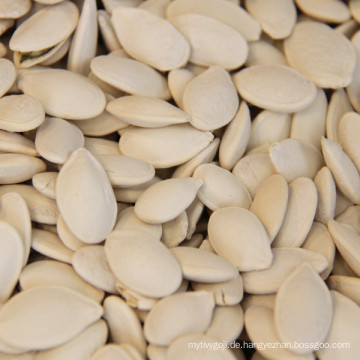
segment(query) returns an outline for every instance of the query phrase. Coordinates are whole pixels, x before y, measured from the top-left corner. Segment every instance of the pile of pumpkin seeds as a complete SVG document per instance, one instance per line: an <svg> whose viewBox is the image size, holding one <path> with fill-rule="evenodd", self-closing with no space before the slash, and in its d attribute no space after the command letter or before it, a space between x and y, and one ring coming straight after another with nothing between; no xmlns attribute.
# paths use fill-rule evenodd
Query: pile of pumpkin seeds
<svg viewBox="0 0 360 360"><path fill-rule="evenodd" d="M0 360L313 360L358 360L360 352L360 0L73 0L0 0Z"/></svg>

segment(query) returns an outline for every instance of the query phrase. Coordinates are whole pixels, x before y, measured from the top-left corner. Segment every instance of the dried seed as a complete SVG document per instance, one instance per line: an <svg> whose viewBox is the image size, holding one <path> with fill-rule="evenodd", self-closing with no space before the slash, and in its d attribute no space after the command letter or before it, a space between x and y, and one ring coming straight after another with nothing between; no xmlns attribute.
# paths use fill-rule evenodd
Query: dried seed
<svg viewBox="0 0 360 360"><path fill-rule="evenodd" d="M247 67L258 65L273 65L278 64L287 65L286 59L283 53L269 42L265 40L259 39L261 40L250 42L249 45L249 53L245 63Z"/></svg>
<svg viewBox="0 0 360 360"><path fill-rule="evenodd" d="M161 241L169 248L174 247L180 244L186 237L188 229L188 219L187 214L184 210L179 216L172 220L168 222L162 224L162 230Z"/></svg>
<svg viewBox="0 0 360 360"><path fill-rule="evenodd" d="M39 155L37 151L33 142L29 139L22 135L15 133L11 133L7 131L0 130L0 151L24 154L32 156L37 156Z"/></svg>
<svg viewBox="0 0 360 360"><path fill-rule="evenodd" d="M360 303L360 279L356 277L335 275L332 275L327 279L327 283L330 290L334 290L340 293L353 301L359 305Z"/></svg>
<svg viewBox="0 0 360 360"><path fill-rule="evenodd" d="M11 18L15 19L19 18L25 14L30 10L31 6L31 0L5 0L1 2L0 11L0 18Z"/></svg>
<svg viewBox="0 0 360 360"><path fill-rule="evenodd" d="M35 174L32 178L32 183L35 189L42 194L52 199L56 199L55 189L58 173L56 172L43 172L41 173Z"/></svg>

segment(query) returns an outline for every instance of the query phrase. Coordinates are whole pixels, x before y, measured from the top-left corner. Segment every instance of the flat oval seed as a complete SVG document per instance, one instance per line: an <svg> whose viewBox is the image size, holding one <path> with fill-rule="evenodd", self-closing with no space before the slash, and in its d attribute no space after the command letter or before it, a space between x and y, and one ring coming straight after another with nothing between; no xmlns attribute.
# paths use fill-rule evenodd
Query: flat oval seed
<svg viewBox="0 0 360 360"><path fill-rule="evenodd" d="M42 194L52 199L56 198L55 190L56 182L58 174L57 172L43 172L37 174L33 176L32 181L34 188Z"/></svg>
<svg viewBox="0 0 360 360"><path fill-rule="evenodd" d="M285 54L290 65L302 73L319 87L330 88L335 89L349 85L352 79L356 64L356 53L355 49L347 38L343 35L337 32L325 24L313 21L299 22L295 27L290 37L285 40L284 45Z"/></svg>
<svg viewBox="0 0 360 360"><path fill-rule="evenodd" d="M233 206L238 206L247 209L250 207L251 201L250 195L240 180L230 172L214 164L202 164L197 167L194 172L193 177L201 180L203 184L198 193L198 198L205 206L214 211L218 209Z"/></svg>
<svg viewBox="0 0 360 360"><path fill-rule="evenodd" d="M112 340L117 344L121 344L125 343L131 345L139 351L143 355L145 355L146 349L146 345L141 324L137 315L134 310L127 305L124 300L117 296L108 296L104 302L104 317L107 322Z"/></svg>
<svg viewBox="0 0 360 360"><path fill-rule="evenodd" d="M290 182L299 177L304 177L313 178L324 164L322 155L319 150L312 145L301 140L288 138L279 142L272 144L269 149L270 158L276 171L284 176L288 182Z"/></svg>
<svg viewBox="0 0 360 360"><path fill-rule="evenodd" d="M30 10L31 6L31 0L5 0L1 2L0 11L0 17L3 18L11 18L15 19L19 18L25 14Z"/></svg>
<svg viewBox="0 0 360 360"><path fill-rule="evenodd" d="M290 273L296 269L296 267L305 262L308 263L319 273L325 270L328 266L328 262L324 255L318 253L310 250L299 248L273 248L273 262L270 268L260 271L255 271L243 273L242 276L244 283L244 290L249 293L254 294L271 294L277 291L281 284Z"/></svg>
<svg viewBox="0 0 360 360"><path fill-rule="evenodd" d="M17 231L20 236L22 242L23 248L23 266L27 263L31 247L31 222L29 210L27 205L25 201L22 196L14 192L6 193L0 197L0 220L6 222L13 227Z"/></svg>
<svg viewBox="0 0 360 360"><path fill-rule="evenodd" d="M332 323L326 342L331 343L347 343L352 345L341 349L337 348L333 349L321 349L316 351L316 355L322 360L336 360L342 357L355 360L360 350L360 330L358 326L360 319L360 312L359 306L345 296L335 291L331 291L333 306L333 318Z"/></svg>
<svg viewBox="0 0 360 360"><path fill-rule="evenodd" d="M41 261L36 261L26 266L23 270L19 279L22 292L38 286L50 286L54 285L67 287L84 295L99 303L104 299L104 292L90 285L79 277L74 270L72 266L58 261L50 260L45 260Z"/></svg>
<svg viewBox="0 0 360 360"><path fill-rule="evenodd" d="M82 74L86 76L90 70L90 61L95 57L97 48L98 33L97 10L97 5L95 0L86 0L83 4L79 21L70 46L67 64L68 70Z"/></svg>
<svg viewBox="0 0 360 360"><path fill-rule="evenodd" d="M31 96L27 95L11 95L0 98L0 129L12 132L21 132L34 129L41 125L45 118L45 114L43 106L38 100Z"/></svg>
<svg viewBox="0 0 360 360"><path fill-rule="evenodd" d="M0 78L1 82L0 89L0 97L2 96L10 89L14 82L16 77L16 73L15 68L12 62L6 59L0 59Z"/></svg>
<svg viewBox="0 0 360 360"><path fill-rule="evenodd" d="M0 197L7 193L11 192L15 192L22 196L26 203L29 209L31 220L37 222L51 225L57 222L58 211L55 200L49 198L35 190L32 186L28 185L24 185L4 185L0 187Z"/></svg>
<svg viewBox="0 0 360 360"><path fill-rule="evenodd" d="M137 233L133 231L118 231L112 233L107 239L105 243L105 251L110 267L117 278L124 286L144 296L155 298L159 298L169 295L177 290L182 280L181 269L176 259L165 246L156 238L152 235L144 233ZM154 264L157 264L155 268Z"/></svg>
<svg viewBox="0 0 360 360"><path fill-rule="evenodd" d="M185 359L190 360L234 360L236 359L231 350L224 347L217 347L216 351L213 350L213 347L218 346L215 339L206 335L200 334L187 334L179 337L172 342L168 348L167 353L166 359L179 360ZM197 348L196 344L202 344L201 347ZM192 348L189 344L195 344Z"/></svg>
<svg viewBox="0 0 360 360"><path fill-rule="evenodd" d="M360 203L360 176L358 171L354 164L348 156L342 149L341 146L323 137L321 141L322 146L322 150L326 164L330 169L337 186L342 193L351 201L356 204Z"/></svg>
<svg viewBox="0 0 360 360"><path fill-rule="evenodd" d="M360 147L356 139L356 133L358 133L360 128L360 115L355 112L349 112L344 115L341 119L338 129L339 137L340 142L344 150L352 160L359 171L360 167L360 159L359 161L360 153Z"/></svg>
<svg viewBox="0 0 360 360"><path fill-rule="evenodd" d="M154 167L150 164L138 159L120 155L109 154L107 155L98 155L97 159L104 169L108 175L111 185L118 187L135 186L143 184L151 180L155 176L155 171Z"/></svg>
<svg viewBox="0 0 360 360"><path fill-rule="evenodd" d="M326 96L323 90L319 89L316 97L312 104L311 103L309 107L302 111L295 113L292 118L291 127L291 132L290 137L305 141L320 149L321 147L320 141L322 136L325 136L326 119L327 111L327 101Z"/></svg>
<svg viewBox="0 0 360 360"><path fill-rule="evenodd" d="M168 83L169 89L174 100L178 107L182 109L183 107L183 94L185 89L188 84L195 76L191 71L185 68L177 69L171 70L168 74Z"/></svg>
<svg viewBox="0 0 360 360"><path fill-rule="evenodd" d="M246 40L237 30L222 22L211 17L193 13L190 13L170 18L171 23L182 33L189 42L191 47L191 53L189 61L197 65L208 66L217 65L227 70L232 70L238 68L244 64L248 54L248 46Z"/></svg>
<svg viewBox="0 0 360 360"><path fill-rule="evenodd" d="M5 302L13 291L18 281L19 275L20 275L24 260L24 248L22 239L16 230L9 224L3 221L0 221L0 230L1 234L0 241L1 256L0 265L0 301Z"/></svg>
<svg viewBox="0 0 360 360"><path fill-rule="evenodd" d="M296 5L300 8L301 11L311 17L323 22L330 23L342 23L346 21L350 18L350 12L348 6L341 1L337 0L321 0L316 2L309 0L295 0Z"/></svg>
<svg viewBox="0 0 360 360"><path fill-rule="evenodd" d="M201 179L187 178L178 178L176 179L168 179L155 184L151 186L142 193L136 202L135 207L135 214L142 220L151 224L160 224L174 219L182 213L193 201L203 183Z"/></svg>
<svg viewBox="0 0 360 360"><path fill-rule="evenodd" d="M333 219L335 214L336 200L336 186L330 170L328 167L324 167L319 170L314 179L314 182L316 186L318 194L318 201L317 208L315 216L315 220L316 220L326 225L329 219Z"/></svg>
<svg viewBox="0 0 360 360"><path fill-rule="evenodd" d="M136 95L131 96L125 96L112 100L106 107L107 111L126 123L136 126L145 127L160 127L175 124L189 122L189 115L176 107L161 99Z"/></svg>
<svg viewBox="0 0 360 360"><path fill-rule="evenodd" d="M332 270L333 268L334 261L336 249L334 242L326 226L318 222L314 221L314 222L306 239L302 246L302 248L314 251L324 255L328 260L328 267L319 275L324 279L326 279Z"/></svg>
<svg viewBox="0 0 360 360"><path fill-rule="evenodd" d="M305 263L301 265L292 273L286 279L281 285L276 296L274 315L277 332L281 340L286 343L293 343L297 342L306 343L312 343L323 342L326 338L331 325L332 315L332 302L330 293L326 285L310 265ZM293 352L301 354L309 354L313 352L313 349L300 349L294 348ZM302 296L305 292L306 296ZM296 322L296 326L292 325Z"/></svg>
<svg viewBox="0 0 360 360"><path fill-rule="evenodd" d="M327 284L330 290L335 290L340 293L347 297L359 305L360 303L360 279L356 277L336 275L331 275L327 280Z"/></svg>
<svg viewBox="0 0 360 360"><path fill-rule="evenodd" d="M201 333L206 331L210 324L213 313L214 305L214 300L211 294L204 291L198 292L186 292L172 295L157 302L153 307L145 320L144 327L144 334L147 341L155 345L162 346L167 346L177 337L190 333Z"/></svg>
<svg viewBox="0 0 360 360"><path fill-rule="evenodd" d="M239 161L233 168L232 172L247 188L251 196L254 197L259 188L264 181L271 175L275 174L275 170L272 163L268 153L263 153L254 153L247 155L241 159Z"/></svg>
<svg viewBox="0 0 360 360"><path fill-rule="evenodd" d="M273 111L290 113L302 110L309 106L316 96L317 91L315 85L301 74L295 70L287 66L281 65L257 65L240 71L233 76L233 80L241 97L247 101L259 107Z"/></svg>
<svg viewBox="0 0 360 360"><path fill-rule="evenodd" d="M355 229L360 233L360 206L356 205L358 206L349 206L341 215L337 216L335 220L341 223L343 223L351 226Z"/></svg>
<svg viewBox="0 0 360 360"><path fill-rule="evenodd" d="M213 294L215 300L215 304L221 306L232 306L240 303L243 298L243 283L242 278L239 273L235 279L224 282L210 284L193 282L191 283L191 287L196 291L200 291L202 290L207 291Z"/></svg>
<svg viewBox="0 0 360 360"><path fill-rule="evenodd" d="M129 353L124 345L124 344L119 345L111 344L106 344L93 353L90 359L91 360L109 360L113 359L122 360L135 360L135 358ZM143 358L139 355L141 360Z"/></svg>
<svg viewBox="0 0 360 360"><path fill-rule="evenodd" d="M258 218L248 210L237 207L229 207L214 211L209 220L208 227L208 233L211 244L216 252L221 256L237 267L241 271L261 270L270 267L272 262L273 256L271 251L269 238L264 227Z"/></svg>
<svg viewBox="0 0 360 360"><path fill-rule="evenodd" d="M192 158L202 150L207 147L214 137L210 132L204 132L194 128L187 124L179 124L177 125L170 125L165 127L149 129L143 128L130 128L125 130L120 139L119 145L121 153L127 156L134 157L152 164L156 168L165 168L175 166L183 163Z"/></svg>
<svg viewBox="0 0 360 360"><path fill-rule="evenodd" d="M111 231L115 223L117 211L115 197L107 176L103 168L90 152L85 149L81 148L72 153L72 154L60 171L58 177L56 185L56 198L59 209L67 225L72 233L82 241L89 244L100 243Z"/></svg>
<svg viewBox="0 0 360 360"><path fill-rule="evenodd" d="M183 35L167 21L145 10L131 8L119 7L113 11L111 20L118 38L124 48L132 57L149 65L161 71L167 71L184 66L188 61L190 54L190 45ZM157 44L155 49L152 44Z"/></svg>
<svg viewBox="0 0 360 360"><path fill-rule="evenodd" d="M172 220L168 222L162 224L162 230L161 241L169 248L174 247L180 244L186 237L188 229L188 219L186 211L183 211L179 216Z"/></svg>
<svg viewBox="0 0 360 360"><path fill-rule="evenodd" d="M219 306L215 307L212 320L210 325L206 332L206 335L215 339L220 342L225 342L230 343L238 338L243 328L244 323L243 316L243 311L240 305L236 305L234 306Z"/></svg>
<svg viewBox="0 0 360 360"><path fill-rule="evenodd" d="M95 84L83 76L66 70L58 69L39 69L22 73L18 80L18 86L26 95L31 95L39 100L44 107L47 114L56 117L75 120L87 119L101 114L104 110L106 103L105 95Z"/></svg>
<svg viewBox="0 0 360 360"><path fill-rule="evenodd" d="M112 56L99 56L93 59L90 64L92 72L100 79L113 86L130 94L144 96L151 96L166 100L170 98L170 93L164 76L149 66L139 61L121 56L110 55Z"/></svg>
<svg viewBox="0 0 360 360"><path fill-rule="evenodd" d="M190 116L190 123L195 127L201 130L213 130L224 126L232 120L238 109L239 101L236 89L230 77L229 73L219 66L212 66L198 76L191 80L185 89L183 96L183 108Z"/></svg>
<svg viewBox="0 0 360 360"><path fill-rule="evenodd" d="M232 120L226 128L224 133L222 137L221 143L219 149L219 160L221 167L222 167L230 171L234 166L242 157L245 151L250 137L251 123L251 119L249 110L248 106L244 100L240 106L238 111Z"/></svg>
<svg viewBox="0 0 360 360"><path fill-rule="evenodd" d="M59 359L77 359L81 360L90 358L91 354L95 352L99 348L104 345L107 339L108 331L106 322L104 320L100 319L85 329L71 340L64 344L51 349L38 352L36 356L37 360L50 360L58 358Z"/></svg>
<svg viewBox="0 0 360 360"><path fill-rule="evenodd" d="M36 148L40 155L47 160L59 164L63 164L68 158L72 152L79 148L84 146L84 137L80 129L65 120L51 117L47 117L44 123L37 129L35 143Z"/></svg>
<svg viewBox="0 0 360 360"><path fill-rule="evenodd" d="M65 1L59 4L41 9L19 26L14 33L9 43L11 50L26 53L45 50L54 46L69 37L74 30L77 24L79 15L77 7L71 1Z"/></svg>
<svg viewBox="0 0 360 360"><path fill-rule="evenodd" d="M288 201L288 185L286 179L280 173L272 176L265 180L258 190L252 203L250 209L259 219L265 227L268 233L271 243L280 229L282 223L286 212Z"/></svg>
<svg viewBox="0 0 360 360"><path fill-rule="evenodd" d="M83 246L75 251L72 258L72 265L77 274L91 285L108 293L117 293L115 284L117 280L112 272L108 263L104 248L102 245L92 245L90 246Z"/></svg>
<svg viewBox="0 0 360 360"><path fill-rule="evenodd" d="M295 25L297 16L296 12L296 8L292 0L277 0L271 3L266 0L251 0L246 2L246 8L251 15L260 23L264 32L274 39L280 39L287 38L291 33Z"/></svg>
<svg viewBox="0 0 360 360"><path fill-rule="evenodd" d="M166 10L166 17L169 19L185 14L192 13L204 15L215 19L230 26L241 33L247 41L254 41L259 39L261 31L260 24L249 14L242 8L230 2L223 2L219 0L177 0L170 3Z"/></svg>
<svg viewBox="0 0 360 360"><path fill-rule="evenodd" d="M88 326L100 318L103 312L101 306L94 301L74 291L64 287L54 286L44 286L31 289L20 293L15 296L2 307L0 311L0 339L12 346L17 346L23 348L41 350L60 345L70 340Z"/></svg>
<svg viewBox="0 0 360 360"><path fill-rule="evenodd" d="M245 311L245 328L250 339L253 343L270 344L268 343L275 344L282 343L276 332L274 320L274 314L272 310L264 306L252 306ZM299 360L315 360L314 354L304 355L295 354L288 348L281 346L262 347L261 354L265 355L268 359Z"/></svg>
<svg viewBox="0 0 360 360"><path fill-rule="evenodd" d="M119 155L120 153L118 143L114 141L105 139L103 138L93 138L85 137L85 143L84 147L89 151L96 157L100 155Z"/></svg>
<svg viewBox="0 0 360 360"><path fill-rule="evenodd" d="M56 225L56 229L59 237L64 245L68 248L73 251L75 251L82 247L86 245L73 234L71 232L65 223L63 217L59 214Z"/></svg>
<svg viewBox="0 0 360 360"><path fill-rule="evenodd" d="M340 223L334 220L330 220L328 223L328 228L337 248L348 264L355 273L359 276L360 272L360 235L352 226L345 224Z"/></svg>
<svg viewBox="0 0 360 360"><path fill-rule="evenodd" d="M0 184L14 184L22 182L29 180L36 174L42 172L46 170L46 164L41 160L32 156L27 155L23 154L16 154L6 153L4 154L0 154Z"/></svg>
<svg viewBox="0 0 360 360"><path fill-rule="evenodd" d="M37 156L39 155L32 140L29 139L22 135L15 133L11 133L7 131L0 130L0 151L24 154L33 156Z"/></svg>
<svg viewBox="0 0 360 360"><path fill-rule="evenodd" d="M57 234L53 233L49 231L38 229L33 229L32 234L31 245L33 250L50 258L71 264L72 262L73 251L64 246Z"/></svg>
<svg viewBox="0 0 360 360"><path fill-rule="evenodd" d="M326 135L329 140L339 143L340 142L339 137L339 125L342 118L344 114L353 110L346 92L345 90L341 88L334 91L332 95L329 103L326 121Z"/></svg>
<svg viewBox="0 0 360 360"><path fill-rule="evenodd" d="M169 249L178 261L182 270L183 276L185 279L204 283L213 283L224 282L236 278L238 272L236 268L221 257L208 251L184 246L185 247L176 247Z"/></svg>
<svg viewBox="0 0 360 360"><path fill-rule="evenodd" d="M303 177L298 177L289 184L289 192L288 205L282 225L273 243L273 247L297 247L301 246L310 230L315 214L317 207L317 198L318 200L317 191L315 185L311 179Z"/></svg>

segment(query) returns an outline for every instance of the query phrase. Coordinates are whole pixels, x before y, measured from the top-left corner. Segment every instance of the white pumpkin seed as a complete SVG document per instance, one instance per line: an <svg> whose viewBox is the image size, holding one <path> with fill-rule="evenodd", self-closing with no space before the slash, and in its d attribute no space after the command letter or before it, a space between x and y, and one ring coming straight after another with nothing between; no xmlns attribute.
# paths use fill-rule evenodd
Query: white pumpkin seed
<svg viewBox="0 0 360 360"><path fill-rule="evenodd" d="M246 2L246 8L251 15L257 20L259 21L264 32L274 39L280 39L287 38L291 33L295 25L297 16L295 4L290 0L277 0L271 3L265 0L251 0Z"/></svg>
<svg viewBox="0 0 360 360"><path fill-rule="evenodd" d="M238 178L230 172L214 164L202 164L197 167L194 172L193 177L203 181L203 186L199 189L198 196L199 199L205 206L214 211L218 209L233 206L238 206L247 209L250 207L251 202L251 198L246 188Z"/></svg>
<svg viewBox="0 0 360 360"><path fill-rule="evenodd" d="M221 167L222 167L230 171L234 166L242 157L245 152L248 143L250 138L251 123L251 119L249 109L245 101L243 101L240 106L238 111L234 117L226 128L224 133L222 137L221 143L219 149L219 160Z"/></svg>
<svg viewBox="0 0 360 360"><path fill-rule="evenodd" d="M286 211L288 203L288 185L286 180L281 174L277 174L271 176L265 180L258 190L251 205L250 209L259 219L265 227L269 235L270 243L275 238L282 224Z"/></svg>
<svg viewBox="0 0 360 360"><path fill-rule="evenodd" d="M0 18L11 18L15 19L19 18L25 14L30 10L31 6L31 0L5 0L1 2L0 11Z"/></svg>
<svg viewBox="0 0 360 360"><path fill-rule="evenodd" d="M356 64L356 53L355 49L348 39L325 24L313 21L299 22L294 28L293 33L284 41L284 48L287 60L290 65L302 73L319 87L330 88L336 89L350 85Z"/></svg>
<svg viewBox="0 0 360 360"><path fill-rule="evenodd" d="M195 13L194 12L172 17L168 20L185 36L191 47L191 52L189 61L197 65L206 66L216 65L228 70L233 70L240 67L245 63L248 53L248 46L246 41L242 34L232 27L212 17Z"/></svg>
<svg viewBox="0 0 360 360"><path fill-rule="evenodd" d="M204 206L198 198L195 198L191 205L186 209L187 216L188 220L188 228L186 236L186 240L190 240L196 229L197 224L203 212Z"/></svg>
<svg viewBox="0 0 360 360"><path fill-rule="evenodd" d="M114 227L117 213L116 200L106 173L98 161L85 149L81 148L72 153L72 154L61 169L58 176L56 184L56 198L57 204L65 222L72 233L82 241L88 244L98 243L104 240Z"/></svg>
<svg viewBox="0 0 360 360"><path fill-rule="evenodd" d="M72 258L72 265L77 274L91 285L108 293L116 293L116 287L115 285L117 280L111 270L108 263L105 252L104 247L100 245L92 245L90 246L83 246L75 251Z"/></svg>
<svg viewBox="0 0 360 360"><path fill-rule="evenodd" d="M337 186L342 193L351 201L355 203L360 203L360 177L359 173L354 164L345 152L343 151L341 146L323 137L321 141L323 154L326 164L330 169Z"/></svg>
<svg viewBox="0 0 360 360"><path fill-rule="evenodd" d="M99 78L105 82L127 93L135 95L157 97L161 99L167 100L170 98L170 94L165 77L149 66L139 61L121 56L115 55L110 56L99 56L93 59L90 64L92 72Z"/></svg>
<svg viewBox="0 0 360 360"><path fill-rule="evenodd" d="M159 301L150 311L144 323L144 335L148 342L160 346L167 346L176 338L182 335L193 333L201 333L206 331L210 324L215 304L212 295L204 291L197 292L188 292L172 295Z"/></svg>
<svg viewBox="0 0 360 360"><path fill-rule="evenodd" d="M0 243L1 254L0 269L1 278L0 285L0 301L5 302L13 291L18 281L24 261L24 246L21 238L16 229L9 224L3 221L0 221L1 240Z"/></svg>
<svg viewBox="0 0 360 360"><path fill-rule="evenodd" d="M99 348L104 345L107 339L108 331L106 322L104 320L100 319L88 327L68 342L52 349L41 351L36 355L36 360L50 360L58 358L70 359L86 360Z"/></svg>
<svg viewBox="0 0 360 360"><path fill-rule="evenodd" d="M93 138L85 137L85 142L84 147L89 151L96 157L100 155L119 155L120 153L118 143L114 141L101 138Z"/></svg>
<svg viewBox="0 0 360 360"><path fill-rule="evenodd" d="M278 64L287 65L286 59L283 53L276 47L266 40L260 39L261 40L250 42L249 45L249 53L245 63L245 65L249 67L252 66L264 64L265 65L273 65Z"/></svg>
<svg viewBox="0 0 360 360"><path fill-rule="evenodd" d="M52 199L56 199L55 190L56 182L58 174L57 172L43 172L41 173L35 174L32 178L32 183L35 189L41 193L42 194Z"/></svg>
<svg viewBox="0 0 360 360"><path fill-rule="evenodd" d="M14 82L16 77L16 73L15 68L12 62L6 59L0 59L0 78L1 82L0 89L0 97L7 93L9 89L10 89Z"/></svg>
<svg viewBox="0 0 360 360"><path fill-rule="evenodd" d="M65 247L57 235L49 231L38 229L33 229L32 232L31 247L39 253L44 255L50 258L71 264L72 262L73 251Z"/></svg>
<svg viewBox="0 0 360 360"><path fill-rule="evenodd" d="M273 247L298 247L302 245L310 229L314 219L317 207L317 201L318 197L315 185L311 179L304 177L298 177L289 184L289 191L288 204L284 219L280 229L273 243Z"/></svg>
<svg viewBox="0 0 360 360"><path fill-rule="evenodd" d="M96 351L91 356L90 360L104 360L108 359L109 360L113 359L124 360L135 360L135 358L129 353L124 345L126 344L117 345L113 344L108 344L101 347ZM142 358L138 353L139 359L143 359Z"/></svg>
<svg viewBox="0 0 360 360"><path fill-rule="evenodd" d="M126 287L144 296L155 298L163 297L171 294L177 290L182 280L181 269L176 259L165 246L155 237L149 233L129 231L114 231L107 239L105 243L105 252L111 269L118 280ZM156 268L152 265L156 263Z"/></svg>
<svg viewBox="0 0 360 360"><path fill-rule="evenodd" d="M78 276L72 267L72 266L58 261L50 260L43 260L34 262L26 266L23 270L20 276L19 281L22 292L38 286L50 286L54 285L67 287L84 295L99 303L104 299L104 292L92 286Z"/></svg>
<svg viewBox="0 0 360 360"><path fill-rule="evenodd" d="M87 119L98 115L103 112L106 104L105 96L99 87L83 76L66 70L45 68L21 73L18 80L18 86L26 95L30 95L38 99L42 104L47 114L56 117L75 120Z"/></svg>
<svg viewBox="0 0 360 360"><path fill-rule="evenodd" d="M360 206L349 206L343 213L335 218L336 221L352 226L355 229L360 233Z"/></svg>
<svg viewBox="0 0 360 360"><path fill-rule="evenodd" d="M327 280L327 284L330 290L334 290L338 292L347 297L359 305L360 303L360 279L356 277L336 275L331 275Z"/></svg>
<svg viewBox="0 0 360 360"><path fill-rule="evenodd" d="M184 210L179 216L172 220L168 222L162 224L162 230L161 241L169 248L174 247L180 244L186 237L188 229L188 219L187 214Z"/></svg>
<svg viewBox="0 0 360 360"><path fill-rule="evenodd" d="M168 86L171 93L172 97L179 108L183 108L183 94L187 85L195 76L191 71L185 68L177 69L171 70L168 74Z"/></svg>
<svg viewBox="0 0 360 360"><path fill-rule="evenodd" d="M205 283L215 283L228 281L237 277L238 273L237 269L232 265L221 257L217 255L207 251L184 246L182 247L174 247L170 249L171 252L179 262L184 278L188 280Z"/></svg>
<svg viewBox="0 0 360 360"><path fill-rule="evenodd" d="M318 253L313 251L301 248L273 248L273 262L270 268L260 271L255 271L243 273L242 276L244 283L244 289L247 293L256 294L268 294L275 293L279 288L281 284L289 274L297 268L301 264L305 262L308 263L319 273L325 270L328 266L328 262L324 255Z"/></svg>
<svg viewBox="0 0 360 360"><path fill-rule="evenodd" d="M7 131L0 130L0 151L24 154L32 156L37 156L39 155L37 151L33 142L29 139L22 135L15 133L11 133Z"/></svg>
<svg viewBox="0 0 360 360"><path fill-rule="evenodd" d="M12 226L18 233L22 242L23 248L22 252L23 256L22 267L27 263L30 251L31 245L31 222L29 210L27 205L25 201L22 196L14 192L10 192L6 193L0 197L0 220L5 222Z"/></svg>
<svg viewBox="0 0 360 360"><path fill-rule="evenodd" d="M190 123L195 127L201 130L213 130L224 126L232 120L238 110L239 102L237 92L228 72L219 66L212 66L204 72L189 82L185 89L182 100L184 109L190 116Z"/></svg>
<svg viewBox="0 0 360 360"><path fill-rule="evenodd" d="M324 255L328 261L328 267L319 275L324 279L326 279L332 270L334 262L335 254L336 250L334 242L326 226L320 223L315 221L312 226L305 241L302 246L302 248L314 251Z"/></svg>
<svg viewBox="0 0 360 360"><path fill-rule="evenodd" d="M360 320L360 314L359 307L352 301L345 296L335 291L331 291L333 306L333 318L332 323L326 342L331 343L337 343L346 342L352 345L350 347L339 349L338 348L332 349L321 349L316 351L316 355L322 360L336 360L340 357L349 358L349 359L354 358L355 359L360 350L359 340L360 338L360 332L357 325Z"/></svg>
<svg viewBox="0 0 360 360"><path fill-rule="evenodd" d="M71 232L64 221L63 217L59 214L56 225L56 229L59 237L64 245L68 248L73 251L75 251L82 247L86 245L73 234Z"/></svg>
<svg viewBox="0 0 360 360"><path fill-rule="evenodd" d="M132 57L161 71L167 71L184 66L188 60L190 55L190 45L183 35L173 26L167 21L143 9L138 9L122 7L117 7L113 12L111 20L118 38L124 48ZM156 43L156 50L152 45Z"/></svg>
<svg viewBox="0 0 360 360"><path fill-rule="evenodd" d="M176 107L163 100L156 98L134 95L132 96L124 96L109 102L106 108L107 111L121 120L131 125L150 128L153 127L160 127L175 124L184 123L189 121L189 115Z"/></svg>
<svg viewBox="0 0 360 360"><path fill-rule="evenodd" d="M283 342L294 344L295 342L308 343L313 343L325 341L331 325L332 317L332 301L330 293L326 285L310 265L305 263L300 266L284 280L277 292L274 313L275 325L278 335ZM311 354L314 349L301 349L293 347L292 351L299 354ZM302 296L305 292L306 296ZM296 323L295 327L292 325Z"/></svg>
<svg viewBox="0 0 360 360"><path fill-rule="evenodd" d="M46 349L60 345L70 340L88 326L99 319L103 312L102 307L94 301L82 295L77 292L64 287L56 286L41 286L22 292L11 298L0 310L0 339L11 346L29 349L39 350Z"/></svg>
<svg viewBox="0 0 360 360"><path fill-rule="evenodd" d="M98 10L97 13L97 18L99 29L100 32L103 40L108 51L113 51L117 50L121 48L121 46L117 38L113 27L111 22L111 18L109 14L104 10Z"/></svg>
<svg viewBox="0 0 360 360"><path fill-rule="evenodd" d="M288 113L302 110L309 106L316 96L316 86L297 71L287 66L281 65L257 65L240 71L233 76L233 80L241 97L254 105L269 110L277 112L284 112Z"/></svg>
<svg viewBox="0 0 360 360"><path fill-rule="evenodd" d="M104 317L109 327L109 330L112 341L117 344L121 344L126 343L131 345L143 355L145 355L146 349L146 345L141 324L134 310L129 307L119 296L108 296L104 302Z"/></svg>
<svg viewBox="0 0 360 360"><path fill-rule="evenodd" d="M119 145L121 153L127 156L134 157L152 164L156 168L166 168L184 163L193 157L206 147L207 147L214 137L211 133L198 130L187 124L177 124L159 128L148 129L144 128L126 128L120 139Z"/></svg>
<svg viewBox="0 0 360 360"><path fill-rule="evenodd" d="M269 238L263 225L260 221L254 214L247 210L239 207L229 207L216 210L210 217L208 225L208 233L210 241L216 253L227 260L241 271L247 271L267 269L271 266L273 256L271 251Z"/></svg>
<svg viewBox="0 0 360 360"><path fill-rule="evenodd" d="M326 225L329 220L334 218L336 202L336 186L330 170L328 167L324 167L319 170L314 179L314 182L316 186L318 194L318 201L317 208L315 216L315 220L316 220Z"/></svg>
<svg viewBox="0 0 360 360"><path fill-rule="evenodd" d="M12 132L20 132L34 129L41 125L45 118L45 114L43 106L38 100L31 96L27 95L11 95L0 98L0 129Z"/></svg>

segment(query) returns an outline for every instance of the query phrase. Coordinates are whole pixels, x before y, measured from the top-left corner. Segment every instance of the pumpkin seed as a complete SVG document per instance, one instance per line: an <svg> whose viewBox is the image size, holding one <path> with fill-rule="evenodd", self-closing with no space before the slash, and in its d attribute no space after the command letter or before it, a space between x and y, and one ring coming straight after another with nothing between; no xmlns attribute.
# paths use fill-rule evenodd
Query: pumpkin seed
<svg viewBox="0 0 360 360"><path fill-rule="evenodd" d="M43 172L41 173L35 174L32 178L32 183L35 189L41 193L42 194L52 199L56 198L55 190L56 182L58 174L57 172Z"/></svg>

